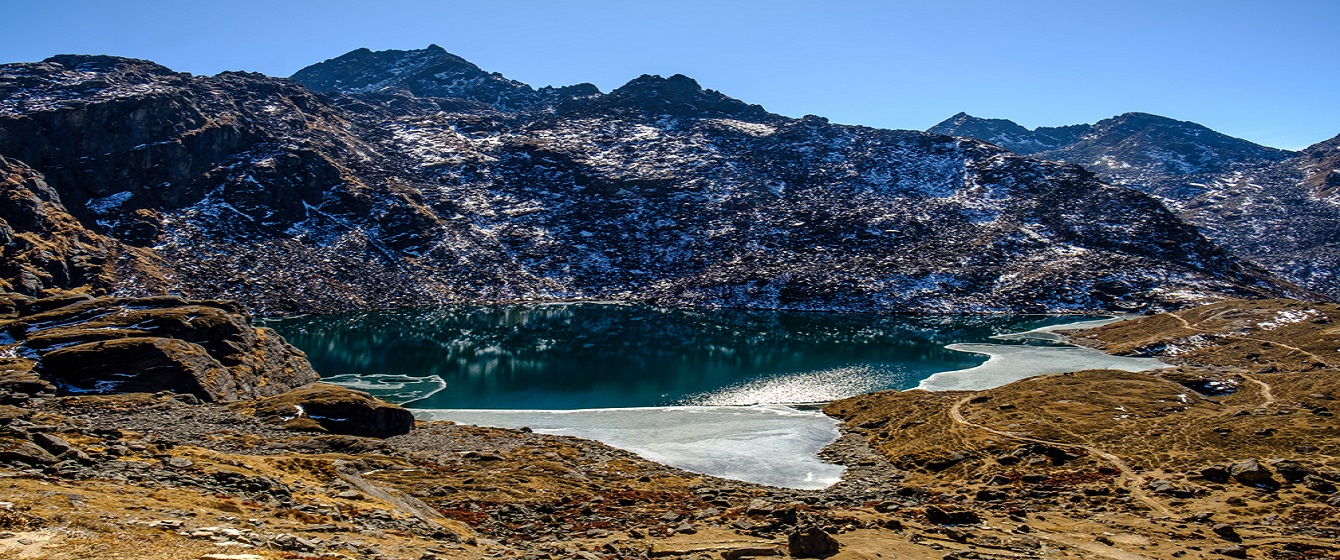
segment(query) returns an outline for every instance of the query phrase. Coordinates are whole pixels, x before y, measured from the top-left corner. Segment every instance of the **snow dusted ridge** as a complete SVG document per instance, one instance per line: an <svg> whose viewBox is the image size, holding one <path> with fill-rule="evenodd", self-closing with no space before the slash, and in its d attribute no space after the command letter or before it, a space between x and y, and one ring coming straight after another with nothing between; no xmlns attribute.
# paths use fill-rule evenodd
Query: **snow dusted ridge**
<svg viewBox="0 0 1340 560"><path fill-rule="evenodd" d="M459 98L504 110L511 110L556 103L568 99L601 93L593 84L582 84L560 88L547 87L536 90L525 84L506 78L499 74L485 72L472 63L449 53L437 45L431 45L425 49L409 51L374 51L359 49L333 59L307 67L294 74L291 78L314 91L359 94L404 91L419 97Z"/></svg>
<svg viewBox="0 0 1340 560"><path fill-rule="evenodd" d="M1122 115L1093 124L1028 130L1008 120L979 118L960 113L928 130L933 132L979 139L1038 158L1083 165L1106 182L1136 189L1157 197L1185 221L1200 228L1213 241L1300 286L1333 297L1340 297L1340 249L1333 239L1340 220L1340 170L1340 136L1297 153L1273 149L1218 133L1197 124L1137 113Z"/></svg>
<svg viewBox="0 0 1340 560"><path fill-rule="evenodd" d="M291 81L238 72L195 78L148 62L108 57L69 56L0 67L0 152L42 172L66 209L89 228L154 255L164 281L189 296L239 299L262 313L320 312L454 302L566 298L635 299L674 305L934 312L1031 312L1179 306L1215 297L1288 294L1290 289L1228 255L1145 194L1103 184L1083 169L1025 158L981 142L918 132L834 125L819 117L787 118L705 88L686 76L642 76L607 94L581 88L532 90L432 47L421 51L356 51L295 74L322 94ZM122 281L113 287L133 294L140 286ZM59 285L59 274L40 281Z"/></svg>

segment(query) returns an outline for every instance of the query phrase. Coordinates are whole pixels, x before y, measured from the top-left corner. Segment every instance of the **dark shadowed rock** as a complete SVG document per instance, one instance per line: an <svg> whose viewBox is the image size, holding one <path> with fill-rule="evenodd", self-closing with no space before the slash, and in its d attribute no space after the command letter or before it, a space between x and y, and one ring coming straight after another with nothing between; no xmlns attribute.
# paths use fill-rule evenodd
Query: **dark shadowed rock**
<svg viewBox="0 0 1340 560"><path fill-rule="evenodd" d="M788 535L788 548L791 556L798 558L822 558L838 554L841 544L831 535L819 528L811 527L798 529Z"/></svg>
<svg viewBox="0 0 1340 560"><path fill-rule="evenodd" d="M39 446L56 456L58 456L75 450L75 448L66 440L58 436L47 433L36 433L32 435L32 441Z"/></svg>
<svg viewBox="0 0 1340 560"><path fill-rule="evenodd" d="M1224 539L1236 542L1240 542L1242 540L1240 535L1236 531L1235 527L1227 523L1218 523L1212 526L1212 531L1217 535Z"/></svg>
<svg viewBox="0 0 1340 560"><path fill-rule="evenodd" d="M0 439L0 464L6 463L11 464L18 463L33 466L42 466L58 463L59 459L50 453L32 442L20 440L6 440Z"/></svg>
<svg viewBox="0 0 1340 560"><path fill-rule="evenodd" d="M1335 493L1337 489L1335 485L1329 481L1317 475L1309 474L1303 478L1302 482L1305 487L1316 492L1327 494Z"/></svg>
<svg viewBox="0 0 1340 560"><path fill-rule="evenodd" d="M66 297L34 300L3 328L18 336L16 342L37 355L37 360L12 360L0 366L0 383L18 387L54 383L61 391L75 393L146 392L168 391L189 394L208 401L224 402L274 395L314 382L318 378L303 354L267 328L255 328L236 305L226 302L190 302L177 297L113 298Z"/></svg>
<svg viewBox="0 0 1340 560"><path fill-rule="evenodd" d="M236 391L231 387L221 386L220 382L228 378L227 371L200 346L180 340L155 337L141 337L85 343L52 351L42 357L43 375L57 381L66 393L107 393L168 391L194 394L214 400L236 400Z"/></svg>
<svg viewBox="0 0 1340 560"><path fill-rule="evenodd" d="M939 525L953 525L976 524L981 522L981 518L977 513L970 511L947 511L935 506L927 506L925 510L928 522Z"/></svg>
<svg viewBox="0 0 1340 560"><path fill-rule="evenodd" d="M1271 472L1259 463L1258 459L1250 458L1233 465L1228 469L1229 475L1236 481L1242 484L1251 486L1266 485L1273 485L1277 484Z"/></svg>
<svg viewBox="0 0 1340 560"><path fill-rule="evenodd" d="M50 383L40 378L34 370L38 363L34 360L23 358L1 358L0 363L0 391L6 391L10 393L34 394L41 393L56 393L56 387Z"/></svg>
<svg viewBox="0 0 1340 560"><path fill-rule="evenodd" d="M1218 466L1211 466L1200 469L1200 475L1204 478L1210 481L1220 483L1227 482L1230 476L1228 471L1226 468Z"/></svg>
<svg viewBox="0 0 1340 560"><path fill-rule="evenodd" d="M329 384L320 383L251 403L245 403L238 405L256 416L282 422L301 422L300 426L317 428L331 433L372 437L388 437L408 433L413 426L414 418L410 412L398 406L377 399L365 393Z"/></svg>
<svg viewBox="0 0 1340 560"><path fill-rule="evenodd" d="M1284 460L1280 460L1272 462L1271 466L1281 477L1290 482L1297 483L1303 481L1308 475L1317 475L1316 471L1296 461Z"/></svg>

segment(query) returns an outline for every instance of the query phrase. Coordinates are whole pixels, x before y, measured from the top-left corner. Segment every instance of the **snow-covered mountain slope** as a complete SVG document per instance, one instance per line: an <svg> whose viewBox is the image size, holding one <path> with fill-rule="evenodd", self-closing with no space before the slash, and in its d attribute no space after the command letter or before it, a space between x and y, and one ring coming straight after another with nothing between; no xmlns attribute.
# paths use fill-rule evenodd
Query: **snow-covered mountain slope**
<svg viewBox="0 0 1340 560"><path fill-rule="evenodd" d="M1340 170L1340 140L1340 136L1304 149L1298 156L1269 166L1211 176L1203 185L1204 193L1179 205L1180 213L1186 221L1196 224L1209 236L1233 251L1306 288L1340 299Z"/></svg>
<svg viewBox="0 0 1340 560"><path fill-rule="evenodd" d="M1274 149L1218 133L1200 125L1141 113L1129 113L1088 126L1071 141L1040 150L1032 149L1043 143L1035 133L1006 120L982 119L959 114L930 130L985 140L1004 146L1021 146L1035 157L1082 165L1107 182L1134 188L1156 196L1181 217L1221 245L1306 288L1340 298L1340 249L1335 232L1340 231L1340 207L1334 195L1340 180L1335 172L1339 152L1334 139L1296 153Z"/></svg>
<svg viewBox="0 0 1340 560"><path fill-rule="evenodd" d="M648 300L666 304L805 309L957 312L1119 309L1180 305L1215 297L1298 292L1228 255L1145 194L1102 183L1080 168L1024 158L981 142L933 134L833 125L821 118L789 119L714 92L683 76L643 76L606 95L589 95L517 110L397 92L316 94L292 81L234 72L206 78L177 74L149 62L105 57L72 56L0 67L0 152L40 171L71 213L92 230L153 252L174 289L193 297L237 298L263 313L283 313L484 301L582 297Z"/></svg>
<svg viewBox="0 0 1340 560"><path fill-rule="evenodd" d="M1138 189L1172 201L1180 201L1196 194L1188 179L1257 168L1287 159L1295 153L1266 147L1219 133L1197 124L1143 113L1128 113L1096 123L1072 143L1034 154L1038 158L1080 164L1109 182Z"/></svg>
<svg viewBox="0 0 1340 560"><path fill-rule="evenodd" d="M973 138L995 144L1018 153L1044 159L1082 165L1107 182L1131 187L1174 201L1179 201L1199 194L1187 184L1209 175L1262 167L1293 157L1295 153L1263 146L1219 133L1198 124L1144 113L1128 113L1100 121L1092 125L1083 124L1060 127L1040 127L1032 131L1006 119L983 119L960 113L927 130L934 133Z"/></svg>

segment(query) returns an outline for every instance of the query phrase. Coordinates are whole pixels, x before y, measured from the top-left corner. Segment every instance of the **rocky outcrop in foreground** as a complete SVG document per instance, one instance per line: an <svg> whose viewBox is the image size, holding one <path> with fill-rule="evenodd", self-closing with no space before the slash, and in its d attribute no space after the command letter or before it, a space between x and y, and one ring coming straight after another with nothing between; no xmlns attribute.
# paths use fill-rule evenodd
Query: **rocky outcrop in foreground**
<svg viewBox="0 0 1340 560"><path fill-rule="evenodd" d="M226 402L277 395L314 382L319 378L302 353L268 328L256 328L236 303L208 301L187 301L177 297L131 298L94 297L76 294L38 299L12 293L0 295L0 311L6 312L0 328L10 339L3 366L11 383L47 383L56 394L87 394L166 391L193 395L205 401Z"/></svg>
<svg viewBox="0 0 1340 560"><path fill-rule="evenodd" d="M407 434L414 425L414 417L408 410L372 397L365 393L334 385L318 383L278 395L234 405L235 409L256 417L280 422L289 429L300 429L369 437L385 437Z"/></svg>

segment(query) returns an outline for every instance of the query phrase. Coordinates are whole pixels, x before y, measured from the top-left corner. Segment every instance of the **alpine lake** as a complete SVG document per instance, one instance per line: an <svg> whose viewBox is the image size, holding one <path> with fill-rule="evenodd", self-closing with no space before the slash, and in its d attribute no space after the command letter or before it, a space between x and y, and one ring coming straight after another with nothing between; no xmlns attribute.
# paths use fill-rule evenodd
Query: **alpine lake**
<svg viewBox="0 0 1340 560"><path fill-rule="evenodd" d="M838 481L843 468L818 461L817 453L838 436L837 423L811 405L869 392L890 389L984 389L1033 375L1094 368L1137 370L1164 367L1154 360L1110 356L1098 351L1066 345L1054 328L1098 325L1113 320L1071 316L946 316L666 308L609 302L459 306L275 319L265 322L304 352L325 381L365 391L413 410L420 419L515 428L595 439L663 463L701 473L778 486L820 489Z"/></svg>

